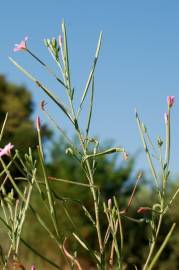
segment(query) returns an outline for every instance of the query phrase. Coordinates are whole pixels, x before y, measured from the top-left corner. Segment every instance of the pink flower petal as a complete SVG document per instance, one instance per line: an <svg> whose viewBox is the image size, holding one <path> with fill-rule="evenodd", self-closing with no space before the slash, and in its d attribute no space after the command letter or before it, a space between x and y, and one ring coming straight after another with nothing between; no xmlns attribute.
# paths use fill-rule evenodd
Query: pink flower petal
<svg viewBox="0 0 179 270"><path fill-rule="evenodd" d="M11 149L15 146L10 143L8 143L4 148L0 148L0 157L5 156L3 155L11 156Z"/></svg>
<svg viewBox="0 0 179 270"><path fill-rule="evenodd" d="M28 39L27 35L24 39L25 40L22 40L19 44L15 44L15 48L13 49L14 51L15 52L23 50L26 50L27 49L27 45L26 42Z"/></svg>
<svg viewBox="0 0 179 270"><path fill-rule="evenodd" d="M175 101L175 97L173 96L167 96L167 103L169 107L172 107Z"/></svg>

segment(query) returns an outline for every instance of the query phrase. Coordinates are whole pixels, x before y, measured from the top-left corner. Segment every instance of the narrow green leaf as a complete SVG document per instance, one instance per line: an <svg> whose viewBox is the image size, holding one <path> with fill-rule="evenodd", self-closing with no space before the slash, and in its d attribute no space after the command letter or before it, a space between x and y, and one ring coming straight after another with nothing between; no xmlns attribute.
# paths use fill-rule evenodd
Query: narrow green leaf
<svg viewBox="0 0 179 270"><path fill-rule="evenodd" d="M109 154L117 153L119 152L123 152L125 151L124 148L111 148L109 149L108 149L102 152L98 152L98 153L85 156L83 160L83 164L87 159L92 158L102 156Z"/></svg>
<svg viewBox="0 0 179 270"><path fill-rule="evenodd" d="M57 269L62 270L62 268L61 268L56 264L45 256L35 249L21 237L20 239L22 243L36 255L42 259L47 262L51 265ZM0 216L0 221L9 229L7 230L11 230L11 228L4 219Z"/></svg>
<svg viewBox="0 0 179 270"><path fill-rule="evenodd" d="M81 240L79 236L75 233L73 233L73 235L74 237L83 248L88 251L98 264L100 263L99 259L95 253L93 253L93 251L89 248L91 247L87 247L89 246Z"/></svg>
<svg viewBox="0 0 179 270"><path fill-rule="evenodd" d="M21 66L14 60L10 57L9 56L10 61L24 74L31 80L47 94L57 105L65 114L70 120L73 124L74 124L74 123L73 119L68 110L62 102L55 96L44 86L34 77Z"/></svg>
<svg viewBox="0 0 179 270"><path fill-rule="evenodd" d="M6 113L5 118L3 122L3 123L0 134L0 142L2 139L5 127L7 121L8 115L8 113Z"/></svg>
<svg viewBox="0 0 179 270"><path fill-rule="evenodd" d="M40 59L38 58L40 57L38 57L28 49L27 48L27 52L36 60L45 68L46 68L46 69L49 73L50 74L61 84L62 84L63 87L67 87L66 86L62 80L58 77L56 75L53 71L54 70L50 70L52 69L48 67L50 66L48 66Z"/></svg>
<svg viewBox="0 0 179 270"><path fill-rule="evenodd" d="M44 179L45 183L46 189L49 205L50 210L51 218L53 222L56 233L59 238L59 233L57 220L55 208L54 202L51 191L50 186L49 184L47 175L44 163L43 156L42 147L40 150L38 147L38 153L43 174ZM42 137L38 136L39 138L39 142L41 146L41 138Z"/></svg>
<svg viewBox="0 0 179 270"><path fill-rule="evenodd" d="M87 94L89 87L93 77L94 73L98 58L100 50L102 38L102 33L101 31L99 38L96 51L94 60L93 65L88 78L81 100L78 111L77 115L77 119L78 118L81 112L83 103Z"/></svg>
<svg viewBox="0 0 179 270"><path fill-rule="evenodd" d="M165 247L170 239L172 234L175 228L176 224L177 223L173 223L173 224L164 240L162 244L158 250L152 261L147 269L148 270L152 270L155 264L159 258Z"/></svg>
<svg viewBox="0 0 179 270"><path fill-rule="evenodd" d="M94 77L93 75L92 82L92 87L91 91L90 106L88 116L87 124L86 133L86 137L88 137L89 130L91 121L92 111L93 107L94 93Z"/></svg>
<svg viewBox="0 0 179 270"><path fill-rule="evenodd" d="M161 196L160 192L159 187L157 176L152 160L150 153L147 146L143 131L141 122L140 120L137 112L135 112L136 118L137 123L139 131L141 138L142 143L145 151L146 155L149 165L154 181L154 183L158 191L160 197Z"/></svg>
<svg viewBox="0 0 179 270"><path fill-rule="evenodd" d="M52 177L48 177L50 180L55 181L64 182L65 183L77 185L85 187L91 187L98 188L98 186L94 185L87 184L78 182L76 181L72 181L64 179Z"/></svg>
<svg viewBox="0 0 179 270"><path fill-rule="evenodd" d="M70 90L71 90L71 86L70 71L69 62L68 49L67 36L65 23L63 20L62 25L62 29L64 40L64 53L65 69L65 73L67 72L68 85ZM66 78L66 74L64 74L65 76Z"/></svg>

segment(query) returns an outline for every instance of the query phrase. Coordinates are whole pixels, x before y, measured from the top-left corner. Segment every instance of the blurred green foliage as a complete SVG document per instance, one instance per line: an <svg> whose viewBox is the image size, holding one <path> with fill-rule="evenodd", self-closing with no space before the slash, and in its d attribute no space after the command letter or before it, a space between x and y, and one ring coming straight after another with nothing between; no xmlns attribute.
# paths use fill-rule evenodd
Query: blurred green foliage
<svg viewBox="0 0 179 270"><path fill-rule="evenodd" d="M0 77L0 123L1 127L5 118L5 116L8 111L8 118L3 138L2 137L1 147L10 142L15 145L17 149L21 149L24 154L30 146L32 149L36 148L37 142L37 136L35 126L32 120L31 121L31 116L33 112L34 106L30 92L23 86L19 86L12 83L7 82L4 76L2 74ZM42 139L44 140L50 136L51 132L46 126L42 126Z"/></svg>

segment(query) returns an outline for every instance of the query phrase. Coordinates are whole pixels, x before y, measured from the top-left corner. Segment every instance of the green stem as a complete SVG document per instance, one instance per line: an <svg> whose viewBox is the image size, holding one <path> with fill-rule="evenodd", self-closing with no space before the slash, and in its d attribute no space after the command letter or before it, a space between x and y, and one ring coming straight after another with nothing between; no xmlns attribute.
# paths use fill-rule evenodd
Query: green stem
<svg viewBox="0 0 179 270"><path fill-rule="evenodd" d="M155 238L152 243L150 247L150 250L145 264L143 268L143 270L148 270L148 266L150 262L153 255L153 254L156 244L158 237L159 232L160 230L163 217L163 214L164 213L160 214L158 222L156 231L155 236ZM163 213L163 211L163 209L164 203L162 199L161 203L161 207Z"/></svg>
<svg viewBox="0 0 179 270"><path fill-rule="evenodd" d="M58 77L57 77L53 71L41 60L33 53L28 49L25 50L36 60L45 68L46 68L47 71L60 83L65 87L66 87L66 86L62 80Z"/></svg>
<svg viewBox="0 0 179 270"><path fill-rule="evenodd" d="M176 224L177 223L173 223L172 227L171 228L168 233L159 249L153 259L151 263L147 269L148 270L152 270L156 262L160 256L165 247L170 239L173 232L175 228Z"/></svg>
<svg viewBox="0 0 179 270"><path fill-rule="evenodd" d="M88 159L86 159L85 162L87 169L87 171L89 183L91 185L90 188L92 193L94 204L95 212L96 224L96 228L97 232L98 240L100 251L101 257L103 253L103 246L101 232L99 217L99 209L97 196L96 189L94 187L94 181L92 171ZM84 154L85 158L87 156L86 151L82 137L80 132L78 129L78 134L79 138Z"/></svg>
<svg viewBox="0 0 179 270"><path fill-rule="evenodd" d="M168 171L169 164L170 158L170 108L169 106L168 113L168 114L166 126L166 147L165 158L166 168L167 170L165 171Z"/></svg>

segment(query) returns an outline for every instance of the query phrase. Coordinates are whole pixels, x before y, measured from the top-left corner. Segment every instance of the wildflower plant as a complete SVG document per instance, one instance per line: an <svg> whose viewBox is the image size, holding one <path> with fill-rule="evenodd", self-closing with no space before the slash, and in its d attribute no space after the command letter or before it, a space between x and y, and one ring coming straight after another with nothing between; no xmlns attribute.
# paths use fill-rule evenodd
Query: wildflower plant
<svg viewBox="0 0 179 270"><path fill-rule="evenodd" d="M120 209L118 197L114 197L105 202L100 193L100 189L95 182L95 173L97 165L97 160L102 156L119 153L124 160L128 160L128 154L123 147L110 148L101 151L99 142L95 137L90 134L90 128L93 110L95 83L94 76L100 50L102 38L102 32L100 34L91 70L88 77L81 99L76 107L75 95L75 91L72 83L71 76L66 28L64 22L62 22L62 33L57 39L53 38L44 40L45 45L61 72L61 76L57 76L53 70L29 49L26 38L14 47L14 51L23 51L29 54L44 68L49 72L64 90L68 98L68 103L67 105L32 74L10 57L10 61L39 88L43 90L59 108L70 122L78 139L79 143L76 146L69 136L63 129L52 117L48 111L44 100L41 103L41 109L63 135L69 145L65 153L74 158L83 171L87 182L67 180L53 177L48 175L45 163L44 151L42 143L40 119L38 116L36 123L39 144L37 147L38 157L37 161L34 159L30 148L28 154L21 158L19 151L15 150L15 154L10 155L10 151L13 147L10 143L4 148L0 150L0 160L3 167L2 175L4 175L5 179L1 186L1 191L3 195L1 199L1 206L3 211L3 215L0 219L2 223L6 226L10 241L10 245L8 255L2 257L4 267L3 270L7 268L9 258L13 253L13 266L15 270L18 263L21 264L24 269L18 254L20 242L24 244L33 252L47 262L48 262L52 269L62 269L62 267L44 256L22 238L21 234L27 213L27 209L33 213L34 217L45 230L47 234L56 244L60 255L64 257L68 269L83 270L80 260L80 255L77 250L72 253L68 250L67 241L75 241L81 246L91 259L98 270L126 269L126 264L124 260L125 248L123 220L125 219L129 222L141 222L150 228L150 233L148 254L146 254L146 259L143 263L143 270L149 270L153 269L158 259L169 240L175 227L175 223L173 223L169 231L158 249L158 240L162 223L166 214L178 193L178 188L171 199L167 202L167 186L170 173L169 167L170 155L170 114L174 101L174 97L170 95L167 99L168 110L165 116L166 134L166 140L165 144L161 139L157 139L157 146L154 146L149 136L147 129L141 121L136 111L136 119L140 134L153 180L154 189L157 195L156 202L151 203L151 206L142 206L135 211L142 215L149 211L152 216L139 218L129 216L128 211L133 201L138 183L142 176L139 171L133 190L125 209ZM84 186L90 190L94 210L85 208L85 202L81 202L81 207L96 235L98 243L98 250L93 250L77 228L73 219L73 215L65 207L68 198L64 198L55 192L51 183L52 179L58 183L65 181L72 185ZM60 199L63 203L69 222L73 228L70 240L64 234L63 229L59 225L59 221L57 215L57 203ZM50 218L51 222L50 227L30 200L33 189L37 190L46 211ZM87 95L90 95L90 100L88 106L88 113L85 128L80 121L80 116L82 112ZM21 169L23 176L21 179L13 179L10 171L12 163L16 164ZM13 188L11 194L6 194L5 186L6 177L10 180ZM154 166L153 159L150 148L153 152L161 167L161 171L157 172ZM3 160L3 154L7 154L10 158L9 164L6 165ZM105 216L106 220L106 227L102 231L101 216ZM24 184L21 188L17 184L17 180L23 180ZM163 159L162 151L163 146L167 150ZM18 199L14 199L13 192L15 191L18 195ZM41 179L39 179L38 170L41 170ZM1 134L2 136L5 124L4 123ZM134 269L138 269L136 265L132 265ZM35 269L34 265L31 269Z"/></svg>

